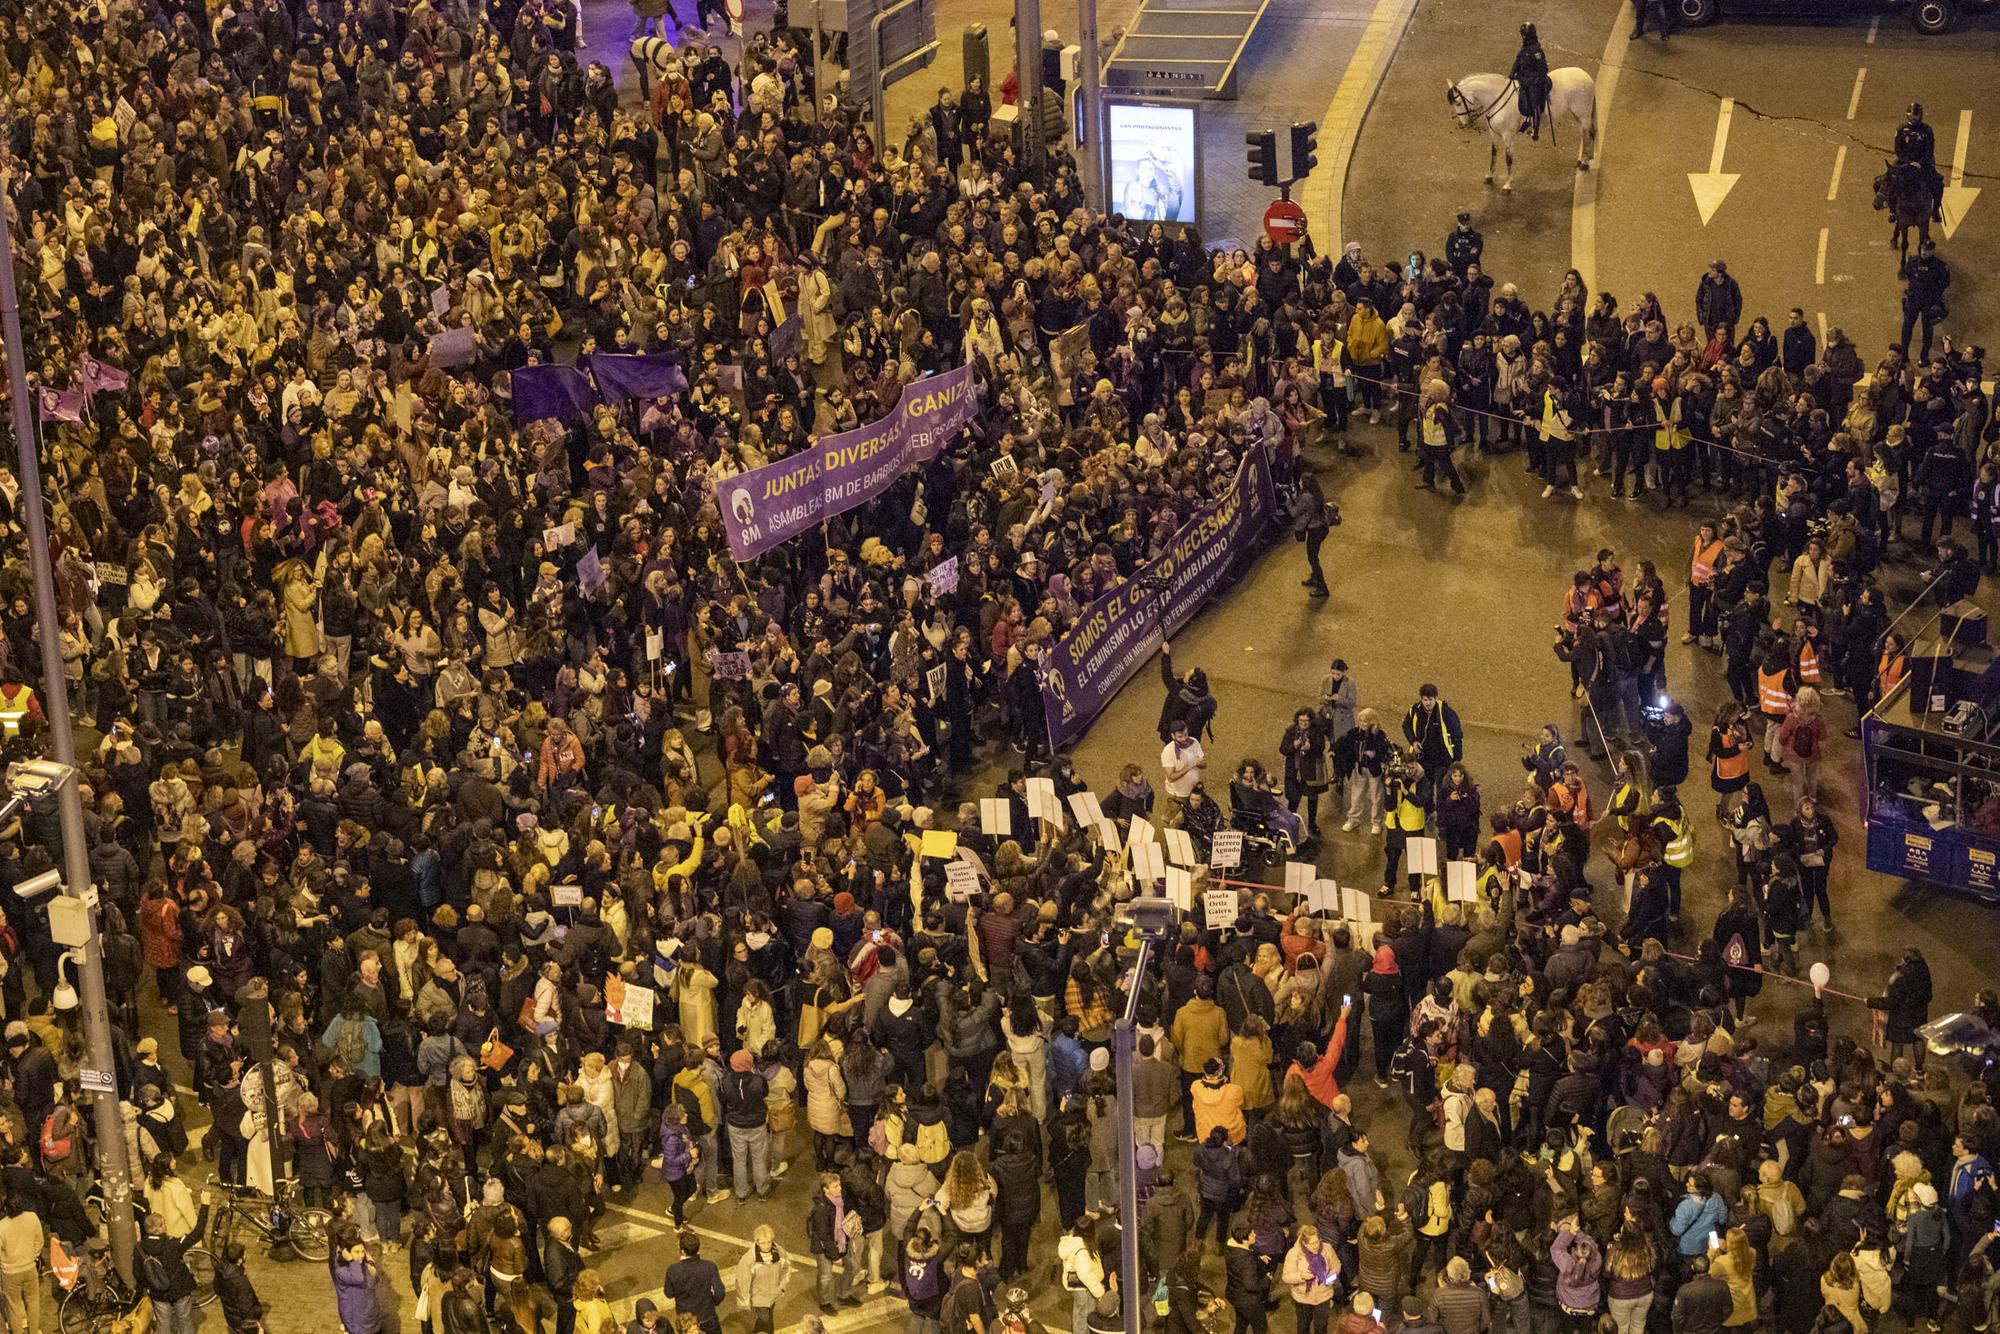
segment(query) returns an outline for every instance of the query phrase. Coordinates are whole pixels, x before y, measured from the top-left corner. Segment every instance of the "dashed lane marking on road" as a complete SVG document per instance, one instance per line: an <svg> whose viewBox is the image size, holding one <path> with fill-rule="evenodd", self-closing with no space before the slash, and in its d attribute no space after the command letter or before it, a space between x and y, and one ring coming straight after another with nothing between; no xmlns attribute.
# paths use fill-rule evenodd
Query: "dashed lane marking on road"
<svg viewBox="0 0 2000 1334"><path fill-rule="evenodd" d="M1331 101L1318 123L1331 151L1320 176L1326 184L1308 194L1307 214L1323 217L1321 236L1331 238L1330 244L1320 247L1324 253L1339 254L1343 245L1343 210L1346 179L1366 114L1385 79L1394 54L1416 8L1417 0L1377 0Z"/></svg>
<svg viewBox="0 0 2000 1334"><path fill-rule="evenodd" d="M1575 172L1572 206L1572 264L1588 287L1595 289L1597 282L1595 274L1598 188L1611 110L1630 42L1629 30L1622 11L1615 14L1597 72L1596 99L1596 133L1590 170Z"/></svg>
<svg viewBox="0 0 2000 1334"><path fill-rule="evenodd" d="M1867 73L1867 67L1863 66L1858 68L1851 94L1845 119L1851 121L1856 118Z"/></svg>
<svg viewBox="0 0 2000 1334"><path fill-rule="evenodd" d="M1828 323L1826 313L1820 310L1817 314L1817 321L1819 333L1819 345L1823 350L1827 345Z"/></svg>
<svg viewBox="0 0 2000 1334"><path fill-rule="evenodd" d="M1815 269L1815 279L1816 285L1824 285L1826 260L1829 237L1829 228L1823 226L1819 231Z"/></svg>
<svg viewBox="0 0 2000 1334"><path fill-rule="evenodd" d="M1838 146L1826 198L1829 203L1836 200L1846 157L1847 149L1845 145Z"/></svg>
<svg viewBox="0 0 2000 1334"><path fill-rule="evenodd" d="M657 1227L665 1231L676 1231L670 1216L664 1214L627 1205L607 1204L606 1211ZM684 1229L704 1238L733 1245L740 1250L748 1250L752 1242L739 1236L690 1223L684 1225Z"/></svg>
<svg viewBox="0 0 2000 1334"><path fill-rule="evenodd" d="M1872 17L1867 31L1866 44L1871 45L1875 44L1880 24L1880 15Z"/></svg>
<svg viewBox="0 0 2000 1334"><path fill-rule="evenodd" d="M902 1300L894 1295L885 1294L864 1302L860 1307L823 1319L822 1323L829 1334L844 1334L848 1331L876 1327L888 1327Z"/></svg>

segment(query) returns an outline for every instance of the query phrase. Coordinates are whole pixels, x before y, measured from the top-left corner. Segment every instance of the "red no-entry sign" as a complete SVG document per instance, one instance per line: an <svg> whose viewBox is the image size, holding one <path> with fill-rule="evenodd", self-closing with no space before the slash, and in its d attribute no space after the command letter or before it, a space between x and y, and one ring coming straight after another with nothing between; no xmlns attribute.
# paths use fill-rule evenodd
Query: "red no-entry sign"
<svg viewBox="0 0 2000 1334"><path fill-rule="evenodd" d="M1276 245L1289 246L1303 237L1307 226L1307 215L1300 205L1289 200L1281 199L1271 203L1264 216L1263 225L1267 235Z"/></svg>

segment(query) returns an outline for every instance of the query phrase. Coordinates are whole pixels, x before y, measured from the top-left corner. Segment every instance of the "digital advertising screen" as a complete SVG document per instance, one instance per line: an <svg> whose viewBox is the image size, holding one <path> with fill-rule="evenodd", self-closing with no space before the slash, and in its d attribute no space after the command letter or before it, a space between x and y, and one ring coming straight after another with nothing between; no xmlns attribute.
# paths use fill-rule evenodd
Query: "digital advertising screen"
<svg viewBox="0 0 2000 1334"><path fill-rule="evenodd" d="M1194 103L1106 101L1109 208L1134 221L1195 225L1198 213L1198 149L1197 110Z"/></svg>

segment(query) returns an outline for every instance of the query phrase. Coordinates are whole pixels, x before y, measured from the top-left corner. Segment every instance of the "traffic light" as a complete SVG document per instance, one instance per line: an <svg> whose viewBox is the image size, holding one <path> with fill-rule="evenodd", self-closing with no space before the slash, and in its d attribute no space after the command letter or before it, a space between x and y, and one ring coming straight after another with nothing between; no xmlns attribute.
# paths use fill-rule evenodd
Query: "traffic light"
<svg viewBox="0 0 2000 1334"><path fill-rule="evenodd" d="M1317 122L1293 123L1290 129L1291 167L1291 178L1296 181L1306 178L1317 164Z"/></svg>
<svg viewBox="0 0 2000 1334"><path fill-rule="evenodd" d="M1278 148L1276 132L1268 130L1246 133L1245 142L1249 150L1246 155L1248 176L1251 181L1273 187L1279 184L1277 156Z"/></svg>

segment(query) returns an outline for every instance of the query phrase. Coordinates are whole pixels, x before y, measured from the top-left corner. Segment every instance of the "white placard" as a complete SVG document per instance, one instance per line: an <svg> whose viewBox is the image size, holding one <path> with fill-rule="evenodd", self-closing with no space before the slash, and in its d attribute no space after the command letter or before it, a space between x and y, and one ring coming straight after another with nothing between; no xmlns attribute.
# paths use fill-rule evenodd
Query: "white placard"
<svg viewBox="0 0 2000 1334"><path fill-rule="evenodd" d="M561 884L551 887L551 904L556 907L577 907L582 903L583 891L581 884Z"/></svg>
<svg viewBox="0 0 2000 1334"><path fill-rule="evenodd" d="M663 631L649 631L646 635L646 656L649 661L657 661L663 656L664 638Z"/></svg>
<svg viewBox="0 0 2000 1334"><path fill-rule="evenodd" d="M960 903L968 900L979 890L979 875L973 865L963 861L952 861L945 866L947 897Z"/></svg>
<svg viewBox="0 0 2000 1334"><path fill-rule="evenodd" d="M981 829L983 833L997 837L1011 837L1013 832L1011 818L1012 802L1005 798L983 798L980 802Z"/></svg>
<svg viewBox="0 0 2000 1334"><path fill-rule="evenodd" d="M1153 826L1142 816L1134 815L1131 820L1128 835L1128 842L1134 845L1145 843L1152 843L1156 841L1156 834Z"/></svg>
<svg viewBox="0 0 2000 1334"><path fill-rule="evenodd" d="M1437 839L1425 837L1410 838L1407 843L1408 869L1413 874L1434 875L1439 874L1439 845Z"/></svg>
<svg viewBox="0 0 2000 1334"><path fill-rule="evenodd" d="M1120 851L1121 844L1115 823L1107 819L1101 819L1095 826L1098 838L1105 849L1114 854Z"/></svg>
<svg viewBox="0 0 2000 1334"><path fill-rule="evenodd" d="M1061 830L1067 826L1061 803L1057 799L1053 780L1048 778L1029 778L1026 782L1026 799L1029 812L1033 818L1047 820Z"/></svg>
<svg viewBox="0 0 2000 1334"><path fill-rule="evenodd" d="M1342 890L1332 878L1320 878L1315 880L1306 888L1305 901L1310 912L1317 913L1329 913L1338 915L1341 905L1340 895Z"/></svg>
<svg viewBox="0 0 2000 1334"><path fill-rule="evenodd" d="M1285 869L1285 889L1295 895L1303 896L1310 885L1318 876L1315 864L1293 861L1287 861Z"/></svg>
<svg viewBox="0 0 2000 1334"><path fill-rule="evenodd" d="M1134 875L1142 886L1149 886L1163 876L1165 867L1160 845L1152 842L1133 842L1130 846Z"/></svg>
<svg viewBox="0 0 2000 1334"><path fill-rule="evenodd" d="M1454 860L1446 863L1445 872L1447 899L1454 902L1474 902L1476 898L1477 867L1473 862L1465 860Z"/></svg>
<svg viewBox="0 0 2000 1334"><path fill-rule="evenodd" d="M568 522L552 526L544 531L544 548L551 553L565 549L575 541L576 525Z"/></svg>
<svg viewBox="0 0 2000 1334"><path fill-rule="evenodd" d="M1239 904L1237 892L1232 888L1206 890L1203 896L1205 922L1210 930L1227 930L1233 928L1239 916Z"/></svg>
<svg viewBox="0 0 2000 1334"><path fill-rule="evenodd" d="M1192 840L1185 829L1171 827L1162 831L1169 859L1176 865L1182 867L1191 867L1197 865L1198 861Z"/></svg>
<svg viewBox="0 0 2000 1334"><path fill-rule="evenodd" d="M1244 835L1241 830L1218 830L1212 841L1209 865L1215 869L1235 869L1241 865L1244 842Z"/></svg>
<svg viewBox="0 0 2000 1334"><path fill-rule="evenodd" d="M1079 824L1086 827L1094 826L1103 821L1104 817L1099 799L1093 793L1086 790L1071 794L1068 799L1068 803Z"/></svg>
<svg viewBox="0 0 2000 1334"><path fill-rule="evenodd" d="M627 984L624 990L620 1010L622 1024L629 1028L652 1030L654 1023L655 993L649 988Z"/></svg>
<svg viewBox="0 0 2000 1334"><path fill-rule="evenodd" d="M1183 912L1192 912L1192 894L1193 878L1191 872L1179 867L1169 866L1164 869L1167 898Z"/></svg>

